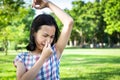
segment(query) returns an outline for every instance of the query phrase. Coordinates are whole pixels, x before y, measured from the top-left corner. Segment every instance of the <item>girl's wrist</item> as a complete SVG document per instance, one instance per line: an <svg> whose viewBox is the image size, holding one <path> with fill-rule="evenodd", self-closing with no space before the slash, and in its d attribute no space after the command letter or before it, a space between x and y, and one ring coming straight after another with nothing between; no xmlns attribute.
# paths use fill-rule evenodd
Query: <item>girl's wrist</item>
<svg viewBox="0 0 120 80"><path fill-rule="evenodd" d="M42 63L44 63L46 59L44 57L40 56L39 61Z"/></svg>

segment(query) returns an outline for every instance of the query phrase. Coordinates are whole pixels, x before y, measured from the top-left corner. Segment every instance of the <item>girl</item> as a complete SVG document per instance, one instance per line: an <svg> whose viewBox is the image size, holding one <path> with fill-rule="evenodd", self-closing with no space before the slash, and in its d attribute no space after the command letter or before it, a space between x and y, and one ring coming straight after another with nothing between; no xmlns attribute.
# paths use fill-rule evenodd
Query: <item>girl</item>
<svg viewBox="0 0 120 80"><path fill-rule="evenodd" d="M59 64L60 58L65 47L67 43L70 36L71 31L73 26L73 19L61 9L51 2L46 0L34 0L33 4L32 6L37 9L42 9L47 7L48 8L59 18L63 25L62 32L61 30L60 36L59 34L59 30L57 25L53 17L47 14L43 14L39 15L33 20L30 33L30 40L28 46L26 47L29 52L24 52L17 55L14 61L14 65L15 65L17 69L16 70L17 80L59 80ZM59 35L59 37L57 36Z"/></svg>

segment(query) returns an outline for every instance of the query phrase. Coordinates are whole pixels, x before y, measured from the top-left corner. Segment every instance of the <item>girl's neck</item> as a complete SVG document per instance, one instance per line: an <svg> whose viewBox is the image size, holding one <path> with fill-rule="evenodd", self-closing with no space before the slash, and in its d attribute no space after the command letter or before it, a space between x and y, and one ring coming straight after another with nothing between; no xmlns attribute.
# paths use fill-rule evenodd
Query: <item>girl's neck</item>
<svg viewBox="0 0 120 80"><path fill-rule="evenodd" d="M35 49L37 50L31 51L32 55L40 55L42 51L40 50L39 50Z"/></svg>

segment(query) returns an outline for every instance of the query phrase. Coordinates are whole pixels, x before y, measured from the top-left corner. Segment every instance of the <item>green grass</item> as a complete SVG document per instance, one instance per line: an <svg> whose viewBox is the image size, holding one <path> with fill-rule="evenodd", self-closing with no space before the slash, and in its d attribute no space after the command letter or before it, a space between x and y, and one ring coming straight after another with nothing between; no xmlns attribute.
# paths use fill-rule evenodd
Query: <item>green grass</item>
<svg viewBox="0 0 120 80"><path fill-rule="evenodd" d="M15 56L16 55L3 56L5 55L0 55L0 80L16 80L16 79L15 75L16 77L15 72L16 74L15 67L13 65L13 60Z"/></svg>
<svg viewBox="0 0 120 80"><path fill-rule="evenodd" d="M120 80L120 49L65 49L61 58L60 69L60 76L61 80ZM0 80L16 80L15 73L16 73L15 68L13 65L13 60L16 55L16 53L14 53L10 52L8 56L5 56L0 53Z"/></svg>
<svg viewBox="0 0 120 80"><path fill-rule="evenodd" d="M119 77L120 73L120 49L68 49L64 51L64 54L61 59L61 63L60 72L61 80L120 80L120 75Z"/></svg>

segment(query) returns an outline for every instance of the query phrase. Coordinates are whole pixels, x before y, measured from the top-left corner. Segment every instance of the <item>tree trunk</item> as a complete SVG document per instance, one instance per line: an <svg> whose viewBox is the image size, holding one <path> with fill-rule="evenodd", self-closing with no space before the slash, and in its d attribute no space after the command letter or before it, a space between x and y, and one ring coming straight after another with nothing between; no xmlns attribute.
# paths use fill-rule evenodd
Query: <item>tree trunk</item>
<svg viewBox="0 0 120 80"><path fill-rule="evenodd" d="M82 35L81 38L80 47L83 47L84 43L84 37Z"/></svg>
<svg viewBox="0 0 120 80"><path fill-rule="evenodd" d="M78 40L74 39L74 44L75 48L77 45L77 41Z"/></svg>
<svg viewBox="0 0 120 80"><path fill-rule="evenodd" d="M8 55L8 40L6 38L4 41L3 39L3 43L5 55Z"/></svg>

